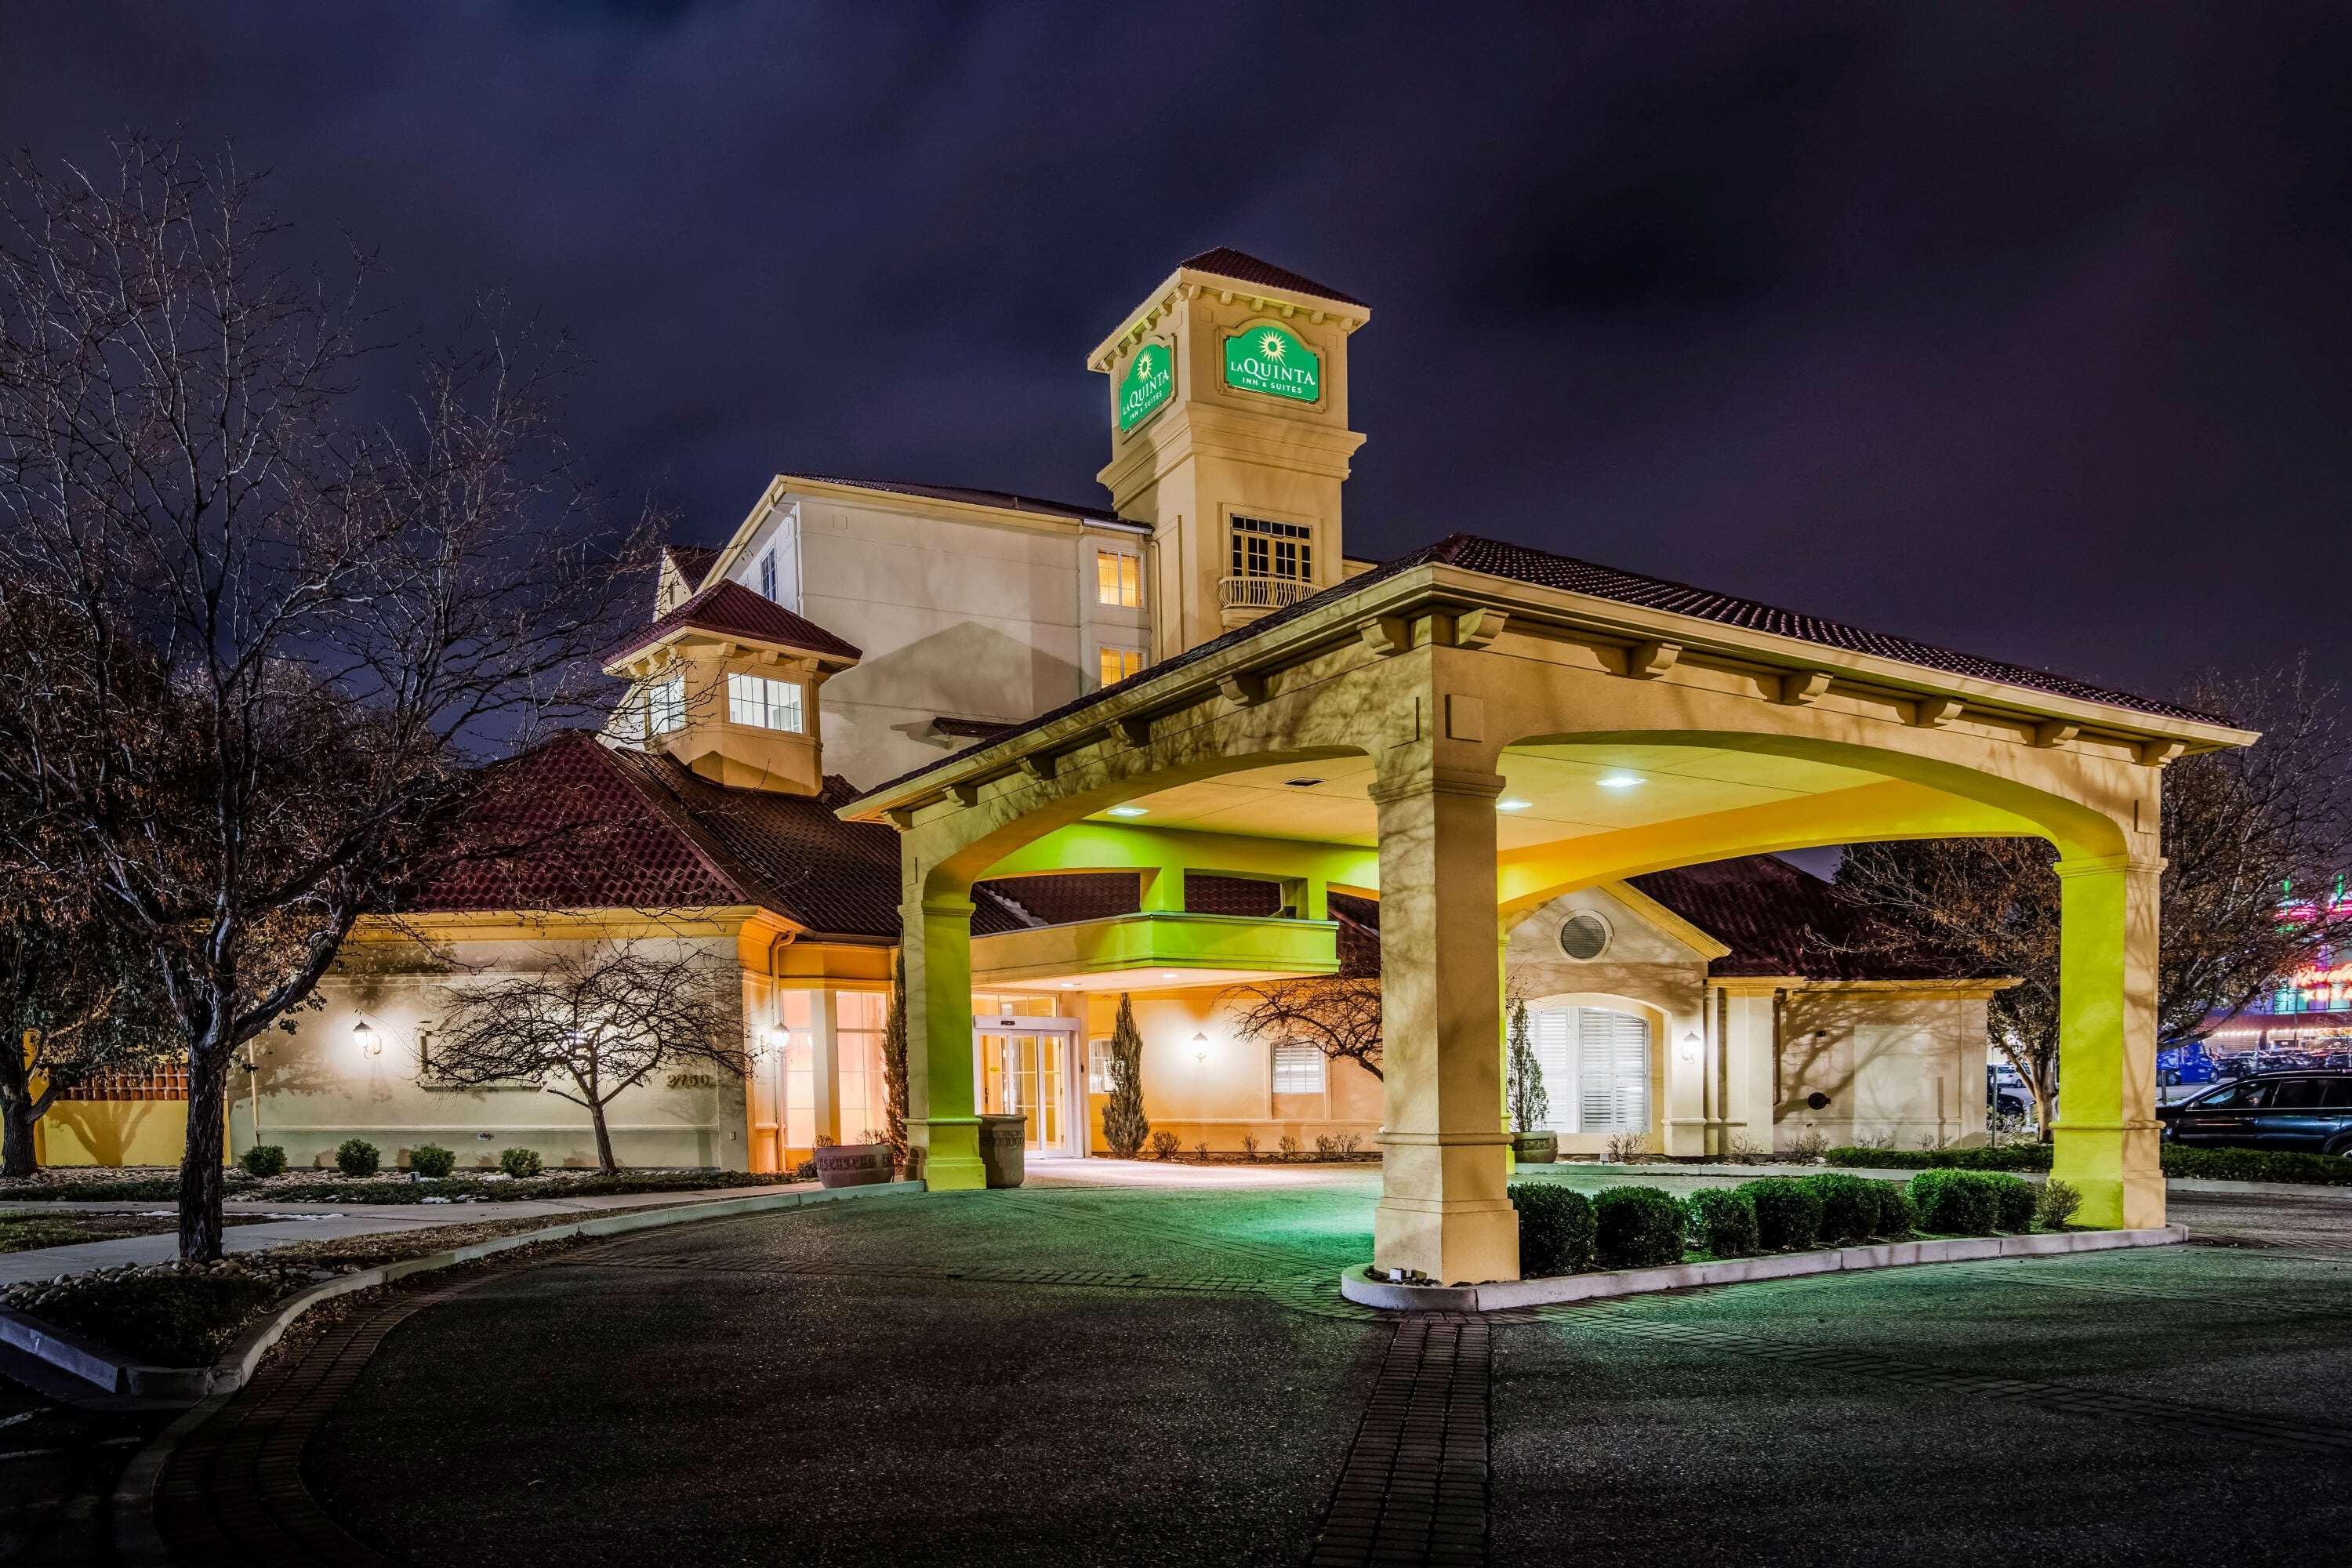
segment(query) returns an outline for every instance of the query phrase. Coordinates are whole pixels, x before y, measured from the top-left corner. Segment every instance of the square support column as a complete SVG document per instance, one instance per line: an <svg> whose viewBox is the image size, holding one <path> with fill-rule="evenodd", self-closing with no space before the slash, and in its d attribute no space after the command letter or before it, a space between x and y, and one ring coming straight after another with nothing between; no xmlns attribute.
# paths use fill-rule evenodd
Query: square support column
<svg viewBox="0 0 2352 1568"><path fill-rule="evenodd" d="M2155 1102L2156 999L2161 860L2117 856L2088 860L2061 860L2054 868L2061 880L2060 1118L2054 1124L2053 1179L2065 1181L2082 1193L2079 1224L2134 1227L2162 1225L2166 1210Z"/></svg>
<svg viewBox="0 0 2352 1568"><path fill-rule="evenodd" d="M963 891L922 895L911 889L901 908L903 952L907 970L908 1133L915 1171L934 1192L984 1187L974 1089L970 938L972 904Z"/></svg>
<svg viewBox="0 0 2352 1568"><path fill-rule="evenodd" d="M1427 768L1376 789L1380 853L1385 1098L1383 1194L1375 1215L1375 1268L1412 1269L1445 1284L1516 1279L1519 1274L1517 1219L1507 1194L1509 1136L1498 1124L1502 1100L1500 984L1494 946L1497 907L1495 802L1505 781L1493 773Z"/></svg>

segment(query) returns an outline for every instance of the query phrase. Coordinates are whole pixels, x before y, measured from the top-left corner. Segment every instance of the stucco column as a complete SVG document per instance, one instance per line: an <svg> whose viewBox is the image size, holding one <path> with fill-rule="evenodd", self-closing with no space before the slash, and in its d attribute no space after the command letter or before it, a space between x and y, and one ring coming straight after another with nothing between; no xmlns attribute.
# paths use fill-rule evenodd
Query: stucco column
<svg viewBox="0 0 2352 1568"><path fill-rule="evenodd" d="M1494 946L1496 904L1495 801L1505 781L1493 773L1425 767L1376 788L1381 880L1384 1079L1383 1194L1375 1214L1375 1268L1416 1270L1444 1284L1516 1279L1519 1272L1517 1215L1507 1196L1508 1135L1501 1128L1500 984Z"/></svg>
<svg viewBox="0 0 2352 1568"><path fill-rule="evenodd" d="M919 1173L932 1191L977 1188L986 1184L979 1151L979 1120L975 1113L970 943L972 906L965 889L912 896L901 908L908 996L909 1141Z"/></svg>
<svg viewBox="0 0 2352 1568"><path fill-rule="evenodd" d="M2057 862L2062 899L2060 1086L2052 1178L2067 1182L2083 1194L2077 1222L2107 1226L2153 1226L2166 1220L2155 1100L2156 995L2162 859L2121 856Z"/></svg>

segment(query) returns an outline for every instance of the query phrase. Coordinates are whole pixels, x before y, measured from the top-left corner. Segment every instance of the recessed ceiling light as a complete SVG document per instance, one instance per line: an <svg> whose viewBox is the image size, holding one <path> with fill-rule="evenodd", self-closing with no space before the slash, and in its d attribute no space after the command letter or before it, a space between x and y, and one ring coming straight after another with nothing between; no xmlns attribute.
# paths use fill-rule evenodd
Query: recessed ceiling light
<svg viewBox="0 0 2352 1568"><path fill-rule="evenodd" d="M1601 787L1612 789L1625 789L1638 786L1644 782L1639 775L1622 773L1603 774L1597 782Z"/></svg>
<svg viewBox="0 0 2352 1568"><path fill-rule="evenodd" d="M1147 814L1148 808L1131 805L1119 805L1108 808L1107 815L1120 817L1137 817Z"/></svg>
<svg viewBox="0 0 2352 1568"><path fill-rule="evenodd" d="M1160 977L1164 981L1174 981L1179 977L1174 972L1163 972Z"/></svg>
<svg viewBox="0 0 2352 1568"><path fill-rule="evenodd" d="M1074 982L1065 982L1061 984L1061 989L1074 989L1077 988L1077 983Z"/></svg>
<svg viewBox="0 0 2352 1568"><path fill-rule="evenodd" d="M1284 781L1286 787L1301 788L1307 788L1318 785L1325 782L1322 778L1309 777L1300 777Z"/></svg>
<svg viewBox="0 0 2352 1568"><path fill-rule="evenodd" d="M1528 808L1532 803L1527 800L1514 797L1507 797L1497 801L1496 810L1502 812L1516 812Z"/></svg>

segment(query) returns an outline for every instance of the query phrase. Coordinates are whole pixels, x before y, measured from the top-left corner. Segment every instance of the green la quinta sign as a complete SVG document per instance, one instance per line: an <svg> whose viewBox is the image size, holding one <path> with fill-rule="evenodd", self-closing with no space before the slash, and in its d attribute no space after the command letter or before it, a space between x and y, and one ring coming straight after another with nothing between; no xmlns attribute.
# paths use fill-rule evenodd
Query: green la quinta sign
<svg viewBox="0 0 2352 1568"><path fill-rule="evenodd" d="M1167 402L1173 391L1173 353L1165 344L1147 342L1137 348L1118 386L1118 425L1121 434L1133 429Z"/></svg>
<svg viewBox="0 0 2352 1568"><path fill-rule="evenodd" d="M1310 403L1322 397L1320 357L1284 327L1270 324L1253 327L1224 340L1224 380L1228 385L1246 392Z"/></svg>

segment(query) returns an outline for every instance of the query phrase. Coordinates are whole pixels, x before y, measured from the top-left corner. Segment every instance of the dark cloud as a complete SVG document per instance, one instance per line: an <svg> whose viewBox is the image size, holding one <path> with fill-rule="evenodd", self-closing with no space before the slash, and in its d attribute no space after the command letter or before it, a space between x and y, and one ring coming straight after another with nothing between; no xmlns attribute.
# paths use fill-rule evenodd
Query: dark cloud
<svg viewBox="0 0 2352 1568"><path fill-rule="evenodd" d="M1100 391L1082 355L1178 258L1222 242L1257 252L1371 300L1376 319L1357 341L1355 412L1369 438L1349 493L1350 550L1385 554L1454 527L1487 531L2127 685L2167 687L2202 663L2247 664L2305 644L2352 678L2338 605L2352 472L2352 30L2341 6L2148 4L2009 8L1822 4L1530 8L1191 6L1181 16L1101 5L796 5L657 0L261 5L18 7L0 51L0 140L87 157L126 124L232 140L323 250L347 231L382 248L382 298L402 327L445 332L485 287L576 332L594 359L573 415L578 444L616 489L663 489L702 538L720 537L779 468L1003 486L1086 499L1107 449Z"/></svg>

